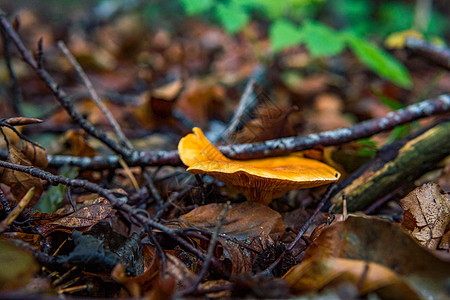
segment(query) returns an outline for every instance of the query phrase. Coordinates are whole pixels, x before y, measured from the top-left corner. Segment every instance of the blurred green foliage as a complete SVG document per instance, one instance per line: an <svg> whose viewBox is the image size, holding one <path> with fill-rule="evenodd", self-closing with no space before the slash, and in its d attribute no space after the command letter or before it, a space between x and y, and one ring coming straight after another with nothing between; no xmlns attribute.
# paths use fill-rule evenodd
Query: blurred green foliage
<svg viewBox="0 0 450 300"><path fill-rule="evenodd" d="M364 64L380 76L404 88L409 88L412 84L409 74L405 67L393 57L374 43L369 42L367 36L382 39L391 33L412 28L414 24L414 2L355 0L336 0L332 1L320 0L185 0L179 0L185 11L189 15L214 16L224 29L231 34L237 33L254 18L261 19L268 23L271 45L274 52L278 52L284 49L301 44L305 45L313 57L329 56L338 55L348 46L358 58ZM448 28L449 21L437 12L431 11L429 26L424 34L442 36Z"/></svg>

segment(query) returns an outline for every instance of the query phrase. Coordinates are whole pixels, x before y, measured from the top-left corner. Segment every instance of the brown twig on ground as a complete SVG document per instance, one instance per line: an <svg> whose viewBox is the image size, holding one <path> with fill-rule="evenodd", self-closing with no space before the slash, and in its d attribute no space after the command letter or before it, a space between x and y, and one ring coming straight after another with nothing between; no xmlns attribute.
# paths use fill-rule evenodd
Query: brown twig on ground
<svg viewBox="0 0 450 300"><path fill-rule="evenodd" d="M319 145L326 146L337 145L363 138L369 137L380 132L392 129L398 126L421 118L444 113L450 111L450 96L446 94L433 99L427 100L389 113L384 117L366 121L357 124L351 127L294 137L289 137L257 143L234 145L219 147L219 150L228 157L236 159L246 159L266 156L271 155L271 156L284 155L293 152L304 150Z"/></svg>
<svg viewBox="0 0 450 300"><path fill-rule="evenodd" d="M206 258L203 263L202 269L194 282L190 287L180 292L179 295L188 295L195 292L203 279L206 275L208 271L210 265L213 259L213 256L216 243L223 221L231 205L230 202L227 202L224 208L218 217L215 228L210 239L208 248Z"/></svg>
<svg viewBox="0 0 450 300"><path fill-rule="evenodd" d="M75 108L65 92L45 69L40 62L40 59L35 59L31 52L27 49L18 35L7 20L4 14L0 13L0 26L5 33L15 45L21 55L22 59L26 62L45 83L63 107L77 124L91 135L101 141L115 152L126 158L131 157L133 152L117 143L117 142L107 137L107 135L102 131L95 127L84 118L82 116Z"/></svg>
<svg viewBox="0 0 450 300"><path fill-rule="evenodd" d="M302 226L293 242L290 243L287 248L287 251L291 251L303 236L313 222L317 215L325 205L330 199L332 194L335 190L337 186L333 184L329 187L327 191L321 200L318 204L312 215L309 218Z"/></svg>
<svg viewBox="0 0 450 300"><path fill-rule="evenodd" d="M125 135L117 122L108 108L104 104L98 95L93 86L91 82L82 68L75 58L70 52L63 41L58 41L58 46L64 54L74 67L77 73L83 82L89 93L92 99L106 117L108 121L114 130L117 136L120 140L129 150L133 149L132 145Z"/></svg>
<svg viewBox="0 0 450 300"><path fill-rule="evenodd" d="M440 66L444 67L445 69L450 70L450 49L443 45L435 45L428 43L422 39L412 38L407 38L405 44L406 48L413 52L418 54L435 63Z"/></svg>
<svg viewBox="0 0 450 300"><path fill-rule="evenodd" d="M270 156L285 155L293 152L305 150L318 145L326 146L337 145L356 140L369 137L375 134L395 128L397 126L423 118L446 113L450 111L450 96L445 94L436 98L427 100L390 113L384 117L359 123L351 127L317 133L301 136L290 137L249 144L219 146L218 149L227 156L234 159L252 159ZM91 158L85 157L61 156L54 156L48 155L49 166L57 168L65 164L76 166L85 169L107 169L120 167L117 156L96 156ZM133 156L126 160L129 166L155 166L168 165L177 166L182 164L180 159L176 150L170 151L161 151L133 152ZM4 152L0 157L4 158L6 154Z"/></svg>
<svg viewBox="0 0 450 300"><path fill-rule="evenodd" d="M147 225L160 230L168 236L201 259L205 260L206 256L203 252L195 248L180 236L178 232L161 224L156 222L142 214L138 210L134 208L115 196L112 192L86 180L66 178L68 177L54 175L32 166L23 166L3 161L0 160L0 167L11 169L29 174L33 176L48 181L51 185L63 184L67 186L82 188L86 190L97 194L109 200L113 206L122 211L127 213L135 220L144 225Z"/></svg>
<svg viewBox="0 0 450 300"><path fill-rule="evenodd" d="M327 146L336 145L371 136L375 134L418 119L447 112L450 110L450 95L441 95L435 99L427 100L390 113L384 117L359 123L351 127L307 135L270 140L264 142L235 145L222 146L218 149L227 156L236 159L246 159L285 155L289 153L304 150L318 145ZM153 166L162 165L182 165L177 151L154 151L144 152L132 151L123 147L113 140L107 137L105 133L97 129L80 115L75 109L65 93L52 78L44 68L39 68L37 61L25 47L22 41L6 19L4 15L0 13L0 25L16 46L21 54L24 61L28 63L51 90L55 96L75 121L90 134L100 140L117 153L122 155L129 165ZM92 164L111 168L111 157L104 160L100 156L92 160L87 158L79 159L63 159L59 158L61 163L77 163L84 167L88 167Z"/></svg>
<svg viewBox="0 0 450 300"><path fill-rule="evenodd" d="M0 234L3 233L20 214L28 204L33 197L34 193L34 187L32 187L22 198L18 203L17 205L6 218L1 221L0 226Z"/></svg>

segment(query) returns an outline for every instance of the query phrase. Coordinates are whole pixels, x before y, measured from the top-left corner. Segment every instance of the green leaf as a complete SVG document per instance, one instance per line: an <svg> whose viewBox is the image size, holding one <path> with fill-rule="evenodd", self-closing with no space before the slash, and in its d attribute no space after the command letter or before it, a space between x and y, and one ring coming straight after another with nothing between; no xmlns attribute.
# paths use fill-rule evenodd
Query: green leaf
<svg viewBox="0 0 450 300"><path fill-rule="evenodd" d="M56 211L61 205L65 194L67 190L67 186L60 184L56 186L52 186L40 197L39 202L35 205L35 209L41 212L48 213L52 213ZM71 178L75 178L78 174L76 168L68 166L64 166L60 168L58 173L66 177Z"/></svg>
<svg viewBox="0 0 450 300"><path fill-rule="evenodd" d="M345 38L331 28L323 24L318 23L314 22L305 22L301 29L300 29L303 35L306 46L313 57L322 56L331 56L336 55L342 52L344 48L346 43Z"/></svg>
<svg viewBox="0 0 450 300"><path fill-rule="evenodd" d="M180 0L181 3L185 10L188 15L193 15L198 14L204 12L209 9L215 4L215 0Z"/></svg>
<svg viewBox="0 0 450 300"><path fill-rule="evenodd" d="M272 48L276 52L277 52L295 45L299 44L303 39L303 35L298 29L296 25L286 20L280 19L275 22L271 25L269 34Z"/></svg>
<svg viewBox="0 0 450 300"><path fill-rule="evenodd" d="M404 88L410 88L412 84L411 78L407 69L398 61L393 57L374 44L370 42L351 34L345 35L350 47L359 59L366 65L380 76Z"/></svg>
<svg viewBox="0 0 450 300"><path fill-rule="evenodd" d="M217 5L215 10L216 16L220 22L223 27L230 33L235 33L242 29L249 21L250 18L247 12L242 7L238 5L233 3L229 4L221 4L223 3Z"/></svg>

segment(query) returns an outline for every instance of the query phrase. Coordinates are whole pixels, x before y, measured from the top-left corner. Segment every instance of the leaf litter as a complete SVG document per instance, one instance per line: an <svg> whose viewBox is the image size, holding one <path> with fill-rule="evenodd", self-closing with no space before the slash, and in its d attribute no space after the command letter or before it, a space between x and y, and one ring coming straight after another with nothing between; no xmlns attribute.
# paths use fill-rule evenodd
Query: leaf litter
<svg viewBox="0 0 450 300"><path fill-rule="evenodd" d="M180 297L239 298L273 298L370 297L375 294L382 299L444 299L448 297L449 251L449 225L448 166L440 169L432 181L441 183L444 192L434 182L415 188L412 180L406 179L401 199L391 196L374 218L357 213L347 217L326 206L312 221L295 247L289 248L326 193L326 189L307 184L300 191L298 186L284 190L281 180L266 188L271 196L260 203L251 202L253 193L225 185L231 182L214 172L196 171L195 177L180 166L127 166L126 158L118 169L112 165L106 168L53 167L51 154L88 159L114 155L104 145L77 127L69 115L57 106L32 72L14 55L12 61L25 100L15 112L8 95L0 94L3 160L19 165L41 169L76 180L85 179L109 190L117 197L133 207L133 213L125 212L105 198L79 188L72 188L6 168L0 168L0 218L4 221L29 190L34 189L32 200L5 229L0 240L0 295L18 298L31 293L103 298L108 297L159 299ZM154 27L150 30L140 17L128 12L90 30L64 23L69 48L93 81L97 91L137 150L175 150L181 139L198 126L204 129L206 136L236 144L260 141L345 127L371 117L380 117L393 110L379 98L399 99L398 104L405 107L411 100L425 97L416 90L408 91L367 73L355 58L343 53L338 60L317 58L301 46L273 54L273 60L262 67L262 80L253 74L261 66L260 57L270 52L267 28L253 19L238 35L230 36L214 25L193 19L185 20L179 29ZM54 41L61 38L60 30L30 9L16 10L10 2L8 6L20 16L20 35L33 44L44 35L45 63L57 80L69 92L76 109L91 123L113 135L108 121L76 80L71 66L54 52ZM390 143L393 138L381 133L369 139L333 147L317 147L299 154L301 162L312 161L314 180L323 168L346 177L373 157L377 148ZM256 80L269 95L257 93L257 108L244 114L228 137L224 136L248 79ZM406 63L414 80L439 72L438 68L413 60ZM282 168L294 165L289 157L259 159L258 168ZM193 145L201 153L183 160L193 171L201 158L211 159L201 143ZM207 253L219 219L229 200L232 205L221 222L211 257ZM172 230L171 234L139 222L139 216L148 217ZM223 157L222 170L235 169L233 163L245 165L251 163L227 159L211 144L210 146ZM429 97L446 91L444 74ZM232 171L231 186L235 186L236 176L249 171ZM196 293L184 295L184 291L197 284ZM0 67L0 79L10 76ZM285 161L283 166L272 166L275 160ZM261 190L263 180L250 190ZM413 126L431 124L429 119ZM7 63L2 49L1 63Z"/></svg>

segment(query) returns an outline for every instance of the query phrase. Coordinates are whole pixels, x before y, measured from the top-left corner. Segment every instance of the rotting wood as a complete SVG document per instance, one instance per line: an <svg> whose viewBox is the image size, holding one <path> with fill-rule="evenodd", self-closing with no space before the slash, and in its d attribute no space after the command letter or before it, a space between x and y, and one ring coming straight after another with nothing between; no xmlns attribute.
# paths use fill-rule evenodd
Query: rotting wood
<svg viewBox="0 0 450 300"><path fill-rule="evenodd" d="M338 185L337 190L330 201L335 205L334 212L341 212L342 208L342 196L346 195L347 207L349 211L357 211L363 209L378 199L390 192L403 183L407 182L411 182L432 168L450 154L450 122L447 118L446 121L434 126L415 135L386 146L380 150L377 156L366 164L351 176Z"/></svg>

